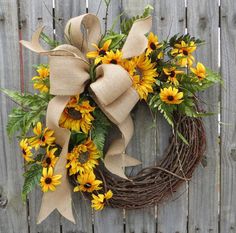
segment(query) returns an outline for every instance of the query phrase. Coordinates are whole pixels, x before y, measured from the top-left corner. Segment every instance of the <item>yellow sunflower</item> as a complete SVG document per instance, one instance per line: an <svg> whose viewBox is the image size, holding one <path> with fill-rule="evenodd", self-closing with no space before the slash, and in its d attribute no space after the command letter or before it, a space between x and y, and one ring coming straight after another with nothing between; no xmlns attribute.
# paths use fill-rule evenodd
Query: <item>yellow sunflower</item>
<svg viewBox="0 0 236 233"><path fill-rule="evenodd" d="M101 59L102 63L105 64L120 64L121 66L122 62L122 52L119 50L114 51L116 52L111 51L107 52L107 54L103 57Z"/></svg>
<svg viewBox="0 0 236 233"><path fill-rule="evenodd" d="M155 33L151 32L150 33L148 37L148 44L146 52L147 56L148 55L153 51L154 51L162 47L162 43L161 45L158 41L158 37L155 35L153 34Z"/></svg>
<svg viewBox="0 0 236 233"><path fill-rule="evenodd" d="M95 58L95 64L98 64L102 59L102 57L106 55L109 49L110 43L111 45L112 40L109 40L105 41L105 42L101 48L100 48L95 44L91 44L97 49L94 51L88 52L87 55L88 58Z"/></svg>
<svg viewBox="0 0 236 233"><path fill-rule="evenodd" d="M94 168L98 164L98 160L100 156L100 154L96 146L93 142L93 141L89 139L83 143L79 145L74 147L73 149L67 156L68 164L67 162L66 168L69 168L69 175L72 175L78 173L82 174L81 173L89 171Z"/></svg>
<svg viewBox="0 0 236 233"><path fill-rule="evenodd" d="M60 180L62 176L63 175L53 175L53 168L51 167L48 168L50 169L44 168L43 169L42 175L43 173L43 175L40 180L40 184L43 192L47 192L48 190L55 191L56 187L54 187L58 185L62 182Z"/></svg>
<svg viewBox="0 0 236 233"><path fill-rule="evenodd" d="M32 147L30 146L27 137L26 139L22 139L20 142L20 146L22 153L23 158L28 162L34 161L34 159L32 157L33 155L31 151Z"/></svg>
<svg viewBox="0 0 236 233"><path fill-rule="evenodd" d="M87 134L91 128L94 118L91 113L92 112L93 112L95 108L90 105L89 101L85 101L79 102L79 96L75 96L73 97L72 97L61 115L59 123L61 127L76 131L81 131Z"/></svg>
<svg viewBox="0 0 236 233"><path fill-rule="evenodd" d="M43 130L41 122L38 122L34 128L33 131L36 136L33 137L29 139L30 144L33 148L34 146L37 151L41 145L42 148L43 147L53 144L55 140L55 137L53 137L54 131L47 128L47 127L44 129Z"/></svg>
<svg viewBox="0 0 236 233"><path fill-rule="evenodd" d="M172 83L177 86L178 84L179 86L179 83L177 77L178 74L183 74L184 72L185 71L177 70L176 67L170 67L168 68L163 68L163 70L166 76L167 74L168 78L168 81Z"/></svg>
<svg viewBox="0 0 236 233"><path fill-rule="evenodd" d="M40 65L37 70L38 73L41 78L44 78L49 77L50 73L50 71L48 67L49 66L44 65Z"/></svg>
<svg viewBox="0 0 236 233"><path fill-rule="evenodd" d="M173 87L174 88L171 87L167 88L161 89L160 93L160 97L162 101L168 104L179 104L183 101L182 97L183 99L183 92L179 92L177 88Z"/></svg>
<svg viewBox="0 0 236 233"><path fill-rule="evenodd" d="M135 72L135 64L133 60L124 59L120 65L132 76Z"/></svg>
<svg viewBox="0 0 236 233"><path fill-rule="evenodd" d="M57 151L57 148L49 149L49 148L48 146L46 153L46 155L42 163L43 167L50 167L54 168L55 165L58 160L58 157L55 156L55 152Z"/></svg>
<svg viewBox="0 0 236 233"><path fill-rule="evenodd" d="M132 59L133 65L134 63L135 70L134 72L130 74L133 81L133 87L135 88L139 95L140 99L142 99L147 100L148 94L153 92L153 87L152 87L155 82L155 78L157 75L156 69L155 68L155 64L151 62L151 60L144 54L141 55Z"/></svg>
<svg viewBox="0 0 236 233"><path fill-rule="evenodd" d="M204 65L202 63L198 62L196 68L190 68L190 69L192 72L193 73L197 76L199 80L203 80L206 76L206 69Z"/></svg>
<svg viewBox="0 0 236 233"><path fill-rule="evenodd" d="M37 70L38 76L34 76L32 79L33 83L33 87L41 92L47 93L49 90L49 78L50 72L48 67L44 65L40 65L42 66L39 66Z"/></svg>
<svg viewBox="0 0 236 233"><path fill-rule="evenodd" d="M101 180L96 180L96 176L94 175L93 171L88 172L84 173L83 173L77 176L77 180L79 185L74 188L74 192L80 191L87 192L92 192L96 190L100 190L102 187L98 186L103 183L102 182Z"/></svg>
<svg viewBox="0 0 236 233"><path fill-rule="evenodd" d="M97 194L99 195L92 194L93 201L92 199L91 203L92 201L92 206L91 204L92 208L94 208L96 210L102 210L104 207L106 200L111 199L113 195L112 191L110 190L104 194Z"/></svg>
<svg viewBox="0 0 236 233"><path fill-rule="evenodd" d="M196 49L197 47L193 41L186 43L185 41L181 41L180 43L175 44L173 49L171 51L171 55L175 56L178 60L178 64L183 67L188 66L192 66L194 60L195 60L192 54Z"/></svg>

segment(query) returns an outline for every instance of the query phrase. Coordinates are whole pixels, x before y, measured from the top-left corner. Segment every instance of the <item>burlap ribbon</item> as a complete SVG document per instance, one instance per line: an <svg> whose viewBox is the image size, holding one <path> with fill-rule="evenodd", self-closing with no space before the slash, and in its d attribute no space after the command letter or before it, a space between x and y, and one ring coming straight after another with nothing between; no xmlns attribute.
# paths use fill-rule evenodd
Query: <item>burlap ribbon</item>
<svg viewBox="0 0 236 233"><path fill-rule="evenodd" d="M59 119L71 96L81 94L84 90L85 86L90 78L89 71L89 62L86 58L86 53L93 50L92 43L98 44L101 37L101 32L99 19L95 15L89 14L85 14L69 20L65 28L65 37L68 43L61 45L50 51L44 50L40 44L39 40L43 27L40 28L34 33L31 41L20 41L24 46L33 51L40 54L49 56L50 74L50 93L55 96L48 104L46 120L47 127L55 131L56 142L63 148L55 168L54 174L62 174L62 181L55 191L44 193L41 207L38 219L38 223L42 222L54 209L58 209L61 214L70 221L75 222L72 210L71 201L71 190L67 176L67 172L66 168L69 139L70 139L70 131L59 126ZM111 121L116 124L121 133L121 137L112 142L105 156L104 163L107 169L120 177L127 178L124 173L123 167L139 165L139 161L125 154L125 149L133 134L133 123L129 114L132 109L139 99L138 93L132 87L132 82L128 72L119 65L109 64L102 64L96 68L96 81L90 85L91 95L102 110ZM125 43L122 49L123 58L128 58L139 55L144 52L147 45L147 39L145 35L151 28L152 20L150 16L146 18L138 20L134 23L128 35Z"/></svg>

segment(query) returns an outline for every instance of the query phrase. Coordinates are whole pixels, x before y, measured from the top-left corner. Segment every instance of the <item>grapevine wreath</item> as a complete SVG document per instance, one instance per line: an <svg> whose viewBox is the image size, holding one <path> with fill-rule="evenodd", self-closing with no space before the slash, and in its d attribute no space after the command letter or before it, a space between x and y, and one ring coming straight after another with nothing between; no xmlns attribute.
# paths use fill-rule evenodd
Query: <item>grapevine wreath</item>
<svg viewBox="0 0 236 233"><path fill-rule="evenodd" d="M100 23L98 18L91 14L86 14L70 19L65 28L65 37L66 43L60 43L49 38L43 31L42 26L34 33L31 41L21 41L22 45L35 52L49 57L49 64L41 64L34 66L37 74L32 80L33 86L38 92L34 94L2 90L20 105L10 113L7 129L10 136L20 130L20 146L25 162L25 181L22 192L22 198L25 199L34 186L39 184L44 194L38 221L42 222L55 208L68 219L74 221L71 204L71 183L75 192L83 192L91 201L91 206L97 210L102 210L106 206L129 209L135 209L157 204L174 191L182 183L190 179L195 168L201 159L205 150L206 142L205 132L201 117L207 114L199 111L197 92L205 90L220 80L218 76L200 62L196 62L193 53L203 42L189 35L177 35L160 42L154 33L150 32L152 21L150 14L150 7L146 7L143 15L121 21L121 32L117 33L112 28L101 35ZM135 127L129 112L141 101L145 102L154 116L159 111L172 128L172 133L162 161L158 165L145 168L133 177L126 177L124 168L142 163L124 152L132 136ZM105 152L104 147L108 131L115 127L121 132L115 140L111 141ZM51 50L45 50L39 43L40 37L51 46Z"/></svg>

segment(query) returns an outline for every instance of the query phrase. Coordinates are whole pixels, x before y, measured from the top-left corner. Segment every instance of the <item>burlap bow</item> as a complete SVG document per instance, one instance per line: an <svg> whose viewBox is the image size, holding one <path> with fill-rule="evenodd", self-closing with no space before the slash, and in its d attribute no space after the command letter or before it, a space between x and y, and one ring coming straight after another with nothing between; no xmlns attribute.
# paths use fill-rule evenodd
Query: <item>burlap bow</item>
<svg viewBox="0 0 236 233"><path fill-rule="evenodd" d="M59 119L71 96L81 94L84 90L85 86L90 78L89 71L89 62L86 58L86 53L93 50L92 43L98 44L101 37L101 31L99 19L95 15L89 14L85 14L69 20L65 28L65 37L68 43L59 46L52 50L47 51L42 48L39 42L40 35L43 29L41 26L34 34L31 41L20 41L24 46L33 51L40 54L49 56L50 74L50 93L55 96L48 104L46 120L47 127L55 131L56 143L62 147L62 151L54 171L55 174L62 174L62 178L61 183L54 192L48 192L43 195L42 203L38 219L38 223L42 222L54 209L58 209L61 214L70 221L75 222L72 210L71 201L71 190L67 176L67 172L66 168L69 139L70 139L70 131L59 126ZM125 154L125 149L133 134L133 123L129 114L132 109L139 99L138 93L132 87L132 81L127 71L119 65L109 64L102 64L96 68L96 81L90 85L91 95L102 110L111 121L116 124L121 133L121 137L113 141L108 150L105 156L104 163L107 169L113 173L121 177L126 178L123 167L139 165L139 161ZM132 26L122 50L123 58L128 58L139 55L144 52L147 45L147 39L145 35L151 28L152 20L150 16L146 18L138 20Z"/></svg>

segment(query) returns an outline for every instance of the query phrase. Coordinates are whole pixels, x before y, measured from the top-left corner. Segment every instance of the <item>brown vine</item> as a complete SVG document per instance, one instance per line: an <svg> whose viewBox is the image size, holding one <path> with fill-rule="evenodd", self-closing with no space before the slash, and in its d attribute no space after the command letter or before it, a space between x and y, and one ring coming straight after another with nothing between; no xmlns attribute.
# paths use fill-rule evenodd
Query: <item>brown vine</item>
<svg viewBox="0 0 236 233"><path fill-rule="evenodd" d="M192 118L184 116L178 116L176 128L188 141L189 145L187 145L176 135L172 135L168 146L165 151L162 161L156 166L148 167L141 170L136 176L132 177L128 180L123 179L114 175L104 168L98 170L98 175L103 181L104 185L104 189L111 189L113 193L113 198L109 200L108 205L115 208L134 209L142 208L160 203L162 201L173 193L182 183L190 180L195 169L195 168L199 163L205 151L206 143L205 131L202 120L198 118Z"/></svg>
<svg viewBox="0 0 236 233"><path fill-rule="evenodd" d="M177 121L175 132L178 130L185 138L188 141L189 145L185 143L175 134L171 134L169 144L164 152L163 159L155 166L148 167L143 169L136 175L132 177L129 177L129 180L121 178L111 173L102 165L95 169L96 176L103 181L103 185L104 191L111 189L113 193L113 197L107 201L107 205L114 208L131 209L138 209L158 204L173 194L181 184L190 180L194 171L204 154L206 146L206 139L204 126L202 120L199 118L193 118L178 115L175 120ZM75 180L73 182L75 186Z"/></svg>

